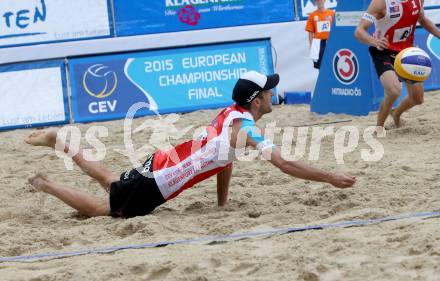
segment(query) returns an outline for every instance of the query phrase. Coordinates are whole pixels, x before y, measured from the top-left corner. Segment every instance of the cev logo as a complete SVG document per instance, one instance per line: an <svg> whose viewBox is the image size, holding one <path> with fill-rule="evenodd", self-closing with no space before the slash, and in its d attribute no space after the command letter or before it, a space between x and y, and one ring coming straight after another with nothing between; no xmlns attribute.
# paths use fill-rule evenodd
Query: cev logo
<svg viewBox="0 0 440 281"><path fill-rule="evenodd" d="M358 59L352 51L348 49L339 49L336 53L333 59L333 70L334 74L339 82L346 85L352 84L356 79L359 73L359 66Z"/></svg>
<svg viewBox="0 0 440 281"><path fill-rule="evenodd" d="M302 17L306 17L311 13L317 9L315 5L315 1L309 0L301 0L301 5ZM325 5L326 8L336 8L337 6L337 0L326 0Z"/></svg>
<svg viewBox="0 0 440 281"><path fill-rule="evenodd" d="M83 76L83 86L85 90L90 96L101 99L101 98L105 98L113 94L118 84L118 79L116 73L113 71L106 71L109 67L102 64L96 64L89 67Z"/></svg>

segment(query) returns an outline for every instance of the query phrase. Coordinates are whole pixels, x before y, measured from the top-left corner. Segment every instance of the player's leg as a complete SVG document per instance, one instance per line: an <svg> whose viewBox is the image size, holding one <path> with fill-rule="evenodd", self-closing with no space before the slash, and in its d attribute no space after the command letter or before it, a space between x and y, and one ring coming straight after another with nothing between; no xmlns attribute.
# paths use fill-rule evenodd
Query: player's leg
<svg viewBox="0 0 440 281"><path fill-rule="evenodd" d="M395 110L392 113L394 121L397 127L400 125L400 118L402 114L403 113L416 105L419 105L423 103L424 99L424 92L423 83L415 83L413 84L409 83L405 83L407 88L408 94Z"/></svg>
<svg viewBox="0 0 440 281"><path fill-rule="evenodd" d="M103 165L96 161L89 161L85 159L83 155L83 152L80 148L78 152L72 158L77 165L88 175L93 178L96 179L105 190L108 191L112 182L119 180L119 177L106 169ZM54 149L57 142L58 142L59 147L63 147L64 152L67 153L69 152L69 145L61 142L61 140L57 139L57 131L52 129L47 130L40 130L33 133L26 139L26 143L36 146L45 146L50 147Z"/></svg>
<svg viewBox="0 0 440 281"><path fill-rule="evenodd" d="M383 127L387 118L390 113L392 109L393 104L400 95L401 93L401 85L399 80L396 74L393 70L387 70L380 76L380 80L384 88L384 98L380 106L380 107L377 119L377 126Z"/></svg>
<svg viewBox="0 0 440 281"><path fill-rule="evenodd" d="M110 205L109 200L102 200L98 199L91 195L87 193L79 191L69 187L58 184L49 180L43 175L37 173L37 175L29 179L29 183L37 189L44 192L49 194L61 200L68 205L75 209L82 214L90 217L101 216L106 216L110 214Z"/></svg>

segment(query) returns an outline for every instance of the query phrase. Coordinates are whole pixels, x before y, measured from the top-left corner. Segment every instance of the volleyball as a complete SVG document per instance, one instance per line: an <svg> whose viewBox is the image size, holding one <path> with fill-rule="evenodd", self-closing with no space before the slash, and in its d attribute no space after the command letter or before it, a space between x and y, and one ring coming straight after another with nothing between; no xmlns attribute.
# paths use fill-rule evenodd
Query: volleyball
<svg viewBox="0 0 440 281"><path fill-rule="evenodd" d="M423 50L419 48L415 47L411 47L403 50L399 52L395 59L394 66L396 72L398 76L406 80L418 82L422 82L429 78L432 68L431 64L431 60L428 54Z"/></svg>

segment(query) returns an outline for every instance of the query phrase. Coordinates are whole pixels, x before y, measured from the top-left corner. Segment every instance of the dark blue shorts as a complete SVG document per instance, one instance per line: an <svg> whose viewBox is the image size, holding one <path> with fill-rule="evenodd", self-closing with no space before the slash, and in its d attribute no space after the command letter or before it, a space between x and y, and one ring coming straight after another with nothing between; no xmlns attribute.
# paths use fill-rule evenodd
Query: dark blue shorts
<svg viewBox="0 0 440 281"><path fill-rule="evenodd" d="M374 64L376 72L379 78L385 72L389 70L395 71L394 70L394 63L397 52L396 52L389 50L383 50L381 51L374 47L369 47L369 52Z"/></svg>

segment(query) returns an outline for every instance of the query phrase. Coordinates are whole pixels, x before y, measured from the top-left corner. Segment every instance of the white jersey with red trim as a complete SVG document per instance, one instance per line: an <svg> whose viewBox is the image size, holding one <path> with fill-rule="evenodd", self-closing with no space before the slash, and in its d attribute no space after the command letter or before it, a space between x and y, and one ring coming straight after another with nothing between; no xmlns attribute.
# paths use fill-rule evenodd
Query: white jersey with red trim
<svg viewBox="0 0 440 281"><path fill-rule="evenodd" d="M422 8L421 4L421 0L384 0L386 4L386 14L383 18L376 21L376 31L378 34L387 38L389 45L388 49L398 52L406 48L414 46L414 34L417 22Z"/></svg>
<svg viewBox="0 0 440 281"><path fill-rule="evenodd" d="M167 151L159 151L155 152L153 162L153 175L160 190L163 196L166 200L172 199L184 190L209 177L218 173L235 160L237 156L234 148L230 146L229 129L234 119L245 119L254 121L252 115L243 108L236 105L232 105L222 110L197 140L193 140L182 143Z"/></svg>

